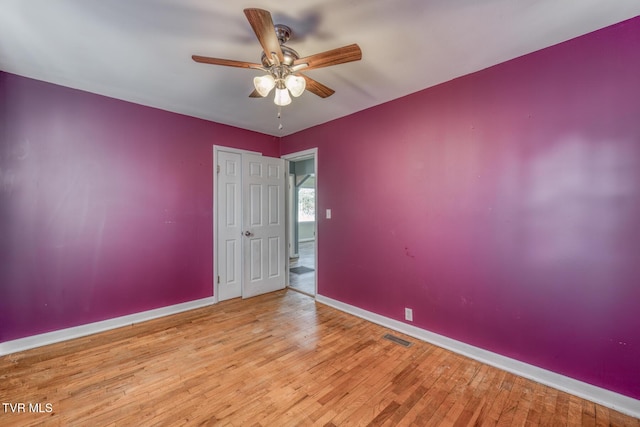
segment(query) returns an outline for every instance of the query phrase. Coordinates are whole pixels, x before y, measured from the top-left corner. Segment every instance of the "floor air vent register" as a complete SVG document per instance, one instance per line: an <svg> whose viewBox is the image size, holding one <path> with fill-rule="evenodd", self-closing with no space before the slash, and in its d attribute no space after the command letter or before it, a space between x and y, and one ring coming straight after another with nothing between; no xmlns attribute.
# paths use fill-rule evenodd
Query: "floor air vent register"
<svg viewBox="0 0 640 427"><path fill-rule="evenodd" d="M396 336L390 334L386 334L382 337L385 339L393 342L402 346L407 347L411 346L412 343Z"/></svg>

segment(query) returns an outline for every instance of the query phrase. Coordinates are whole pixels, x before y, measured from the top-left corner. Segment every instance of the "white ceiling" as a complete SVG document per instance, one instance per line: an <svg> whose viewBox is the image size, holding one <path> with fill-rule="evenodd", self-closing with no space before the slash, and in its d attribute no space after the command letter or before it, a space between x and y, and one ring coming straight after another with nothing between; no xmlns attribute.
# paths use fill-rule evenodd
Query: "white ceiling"
<svg viewBox="0 0 640 427"><path fill-rule="evenodd" d="M258 0L251 1L177 0L0 0L0 70L91 92L276 136L282 136L356 112L639 15L640 0ZM253 78L259 71L194 63L192 54L260 63L261 48L243 13L245 7L256 7L271 10L274 22L291 26L295 36L286 44L305 56L357 42L364 53L361 61L308 71L308 75L337 91L333 96L323 99L307 92L283 109L283 129L278 131L277 108L271 99L249 99Z"/></svg>

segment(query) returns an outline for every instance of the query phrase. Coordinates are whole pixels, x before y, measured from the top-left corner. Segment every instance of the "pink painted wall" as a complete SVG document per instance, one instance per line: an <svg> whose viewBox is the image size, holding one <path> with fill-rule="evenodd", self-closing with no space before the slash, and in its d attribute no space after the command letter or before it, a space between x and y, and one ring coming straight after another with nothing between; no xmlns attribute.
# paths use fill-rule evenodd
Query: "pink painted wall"
<svg viewBox="0 0 640 427"><path fill-rule="evenodd" d="M0 72L0 342L207 297L213 295L212 157L214 144L255 150L277 157L279 141L272 137L28 79Z"/></svg>
<svg viewBox="0 0 640 427"><path fill-rule="evenodd" d="M640 394L640 17L362 112L283 138L282 154L318 146L319 256L319 294L401 321L406 307L413 307L416 326L638 399ZM332 208L332 220L322 218L326 208Z"/></svg>

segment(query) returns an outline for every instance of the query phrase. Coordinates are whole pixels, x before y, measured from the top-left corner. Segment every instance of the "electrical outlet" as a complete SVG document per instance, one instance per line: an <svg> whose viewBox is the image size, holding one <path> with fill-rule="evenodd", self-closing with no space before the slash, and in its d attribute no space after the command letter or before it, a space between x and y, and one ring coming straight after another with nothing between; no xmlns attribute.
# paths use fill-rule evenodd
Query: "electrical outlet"
<svg viewBox="0 0 640 427"><path fill-rule="evenodd" d="M409 321L413 321L413 313L412 309L408 308L405 308L405 320Z"/></svg>

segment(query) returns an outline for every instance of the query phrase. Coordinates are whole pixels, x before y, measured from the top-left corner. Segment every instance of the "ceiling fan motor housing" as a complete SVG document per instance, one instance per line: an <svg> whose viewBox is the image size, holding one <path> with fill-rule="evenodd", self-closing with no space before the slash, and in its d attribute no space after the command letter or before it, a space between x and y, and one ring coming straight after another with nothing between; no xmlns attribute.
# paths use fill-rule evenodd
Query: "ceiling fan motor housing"
<svg viewBox="0 0 640 427"><path fill-rule="evenodd" d="M295 60L299 59L299 54L295 50L283 45L280 45L284 58L283 62L282 60L282 65L291 66ZM263 52L261 56L261 60L262 64L265 68L270 68L272 65L272 61L269 61L265 52Z"/></svg>
<svg viewBox="0 0 640 427"><path fill-rule="evenodd" d="M293 32L288 26L280 24L274 25L274 29L280 45L284 58L282 64L287 66L291 66L296 59L299 59L299 54L295 50L288 47L284 45L290 38L292 36ZM264 51L261 56L261 61L264 67L269 68L272 66L271 55L268 56Z"/></svg>

